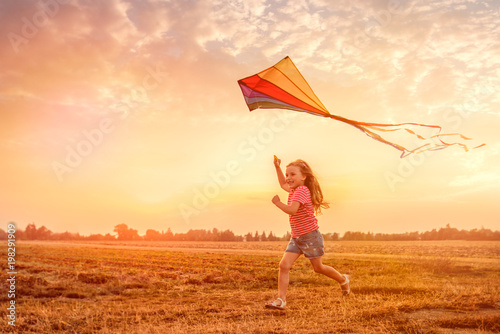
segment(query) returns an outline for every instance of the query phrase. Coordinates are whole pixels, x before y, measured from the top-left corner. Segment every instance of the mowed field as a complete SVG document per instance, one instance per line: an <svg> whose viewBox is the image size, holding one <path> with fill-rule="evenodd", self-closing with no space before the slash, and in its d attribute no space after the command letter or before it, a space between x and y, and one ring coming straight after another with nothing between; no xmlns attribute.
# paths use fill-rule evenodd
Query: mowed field
<svg viewBox="0 0 500 334"><path fill-rule="evenodd" d="M16 283L16 329L7 324L6 312L8 287L6 269L1 272L1 315L0 332L39 333L494 333L500 332L500 242L432 241L390 242L327 242L324 263L352 276L352 295L344 298L337 283L313 271L308 260L301 256L292 270L286 311L266 310L264 304L277 296L277 268L287 242L250 242L246 243L202 242L106 242L86 243L18 241L16 249L17 272ZM2 262L7 263L7 246L1 249Z"/></svg>

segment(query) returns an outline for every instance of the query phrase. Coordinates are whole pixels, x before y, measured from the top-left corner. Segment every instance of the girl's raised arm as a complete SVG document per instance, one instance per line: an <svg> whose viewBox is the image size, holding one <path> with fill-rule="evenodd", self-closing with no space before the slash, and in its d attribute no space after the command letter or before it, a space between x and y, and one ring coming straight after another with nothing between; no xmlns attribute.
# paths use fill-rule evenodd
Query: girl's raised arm
<svg viewBox="0 0 500 334"><path fill-rule="evenodd" d="M282 189L288 192L290 192L290 188L286 181L285 175L283 173L280 167L281 160L274 156L274 164L276 171L278 179L278 181Z"/></svg>

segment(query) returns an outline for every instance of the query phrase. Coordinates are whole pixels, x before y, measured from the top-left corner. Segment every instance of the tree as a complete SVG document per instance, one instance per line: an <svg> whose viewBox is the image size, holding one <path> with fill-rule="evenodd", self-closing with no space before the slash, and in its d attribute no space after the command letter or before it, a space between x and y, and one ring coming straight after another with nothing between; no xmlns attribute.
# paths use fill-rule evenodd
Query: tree
<svg viewBox="0 0 500 334"><path fill-rule="evenodd" d="M118 240L136 240L140 239L140 237L137 230L129 228L126 224L120 224L115 226L114 230L118 235Z"/></svg>
<svg viewBox="0 0 500 334"><path fill-rule="evenodd" d="M115 226L113 231L118 234L118 239L120 240L124 240L126 237L128 229L128 226L125 224L120 224Z"/></svg>
<svg viewBox="0 0 500 334"><path fill-rule="evenodd" d="M174 235L170 228L169 227L166 233L165 232L164 234L162 230L162 237L161 240L168 241L174 240Z"/></svg>
<svg viewBox="0 0 500 334"><path fill-rule="evenodd" d="M152 229L148 229L144 237L145 240L153 241L157 241L161 240L162 236L158 231Z"/></svg>
<svg viewBox="0 0 500 334"><path fill-rule="evenodd" d="M44 226L41 227L37 229L36 235L38 240L46 240L51 238L52 232L49 230Z"/></svg>
<svg viewBox="0 0 500 334"><path fill-rule="evenodd" d="M274 235L272 231L271 230L267 238L268 241L275 241L279 239Z"/></svg>
<svg viewBox="0 0 500 334"><path fill-rule="evenodd" d="M25 230L25 236L27 240L35 240L37 236L37 229L35 224L33 223L32 223L28 225Z"/></svg>
<svg viewBox="0 0 500 334"><path fill-rule="evenodd" d="M212 233L213 236L213 240L220 240L220 236L221 232L216 228L213 228Z"/></svg>
<svg viewBox="0 0 500 334"><path fill-rule="evenodd" d="M74 235L67 231L62 233L57 233L53 234L52 239L61 240L74 240L75 238L75 236Z"/></svg>
<svg viewBox="0 0 500 334"><path fill-rule="evenodd" d="M336 233L329 233L323 234L323 237L325 241L336 241L340 238L339 237L338 233L334 232Z"/></svg>
<svg viewBox="0 0 500 334"><path fill-rule="evenodd" d="M116 240L116 237L110 234L111 233L106 233L108 234L104 235L104 240L108 241L115 240Z"/></svg>
<svg viewBox="0 0 500 334"><path fill-rule="evenodd" d="M92 234L86 238L87 240L96 241L100 241L104 240L104 236L101 234Z"/></svg>
<svg viewBox="0 0 500 334"><path fill-rule="evenodd" d="M223 241L235 241L235 236L233 232L229 230L226 230L222 232L220 240Z"/></svg>

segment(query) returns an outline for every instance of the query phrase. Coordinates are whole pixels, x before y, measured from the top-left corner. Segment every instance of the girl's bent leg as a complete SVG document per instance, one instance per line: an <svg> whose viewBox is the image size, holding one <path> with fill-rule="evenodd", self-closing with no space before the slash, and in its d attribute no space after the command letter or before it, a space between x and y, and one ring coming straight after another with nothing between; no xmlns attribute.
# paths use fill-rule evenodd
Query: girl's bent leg
<svg viewBox="0 0 500 334"><path fill-rule="evenodd" d="M325 265L322 262L322 257L317 257L319 258L309 259L312 265L315 272L320 273L335 280L339 283L344 283L346 278L342 275L336 270L333 267Z"/></svg>
<svg viewBox="0 0 500 334"><path fill-rule="evenodd" d="M302 254L298 253L285 252L280 263L279 268L278 288L279 292L279 298L286 302L286 294L289 282L289 272L293 264L298 258Z"/></svg>

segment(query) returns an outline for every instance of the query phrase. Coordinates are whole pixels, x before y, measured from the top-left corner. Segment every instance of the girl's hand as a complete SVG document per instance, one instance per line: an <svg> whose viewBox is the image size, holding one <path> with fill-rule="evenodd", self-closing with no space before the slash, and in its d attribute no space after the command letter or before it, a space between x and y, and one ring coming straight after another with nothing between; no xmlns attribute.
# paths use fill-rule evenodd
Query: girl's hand
<svg viewBox="0 0 500 334"><path fill-rule="evenodd" d="M281 159L278 159L276 155L274 155L274 160L273 160L275 167L280 167L281 161Z"/></svg>
<svg viewBox="0 0 500 334"><path fill-rule="evenodd" d="M280 199L278 195L275 195L272 199L272 201L275 205L280 202Z"/></svg>

